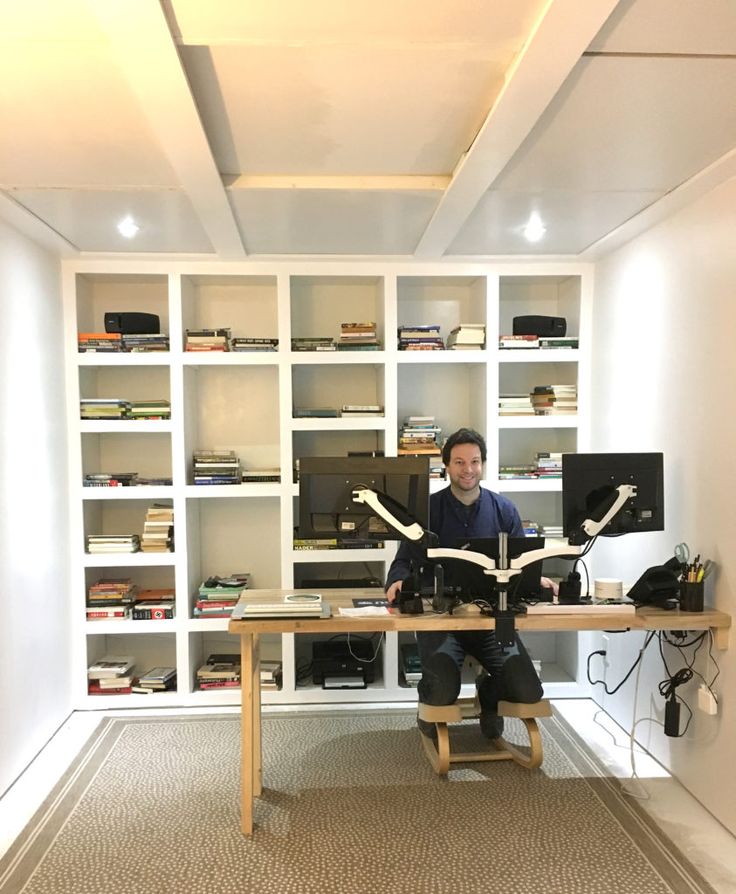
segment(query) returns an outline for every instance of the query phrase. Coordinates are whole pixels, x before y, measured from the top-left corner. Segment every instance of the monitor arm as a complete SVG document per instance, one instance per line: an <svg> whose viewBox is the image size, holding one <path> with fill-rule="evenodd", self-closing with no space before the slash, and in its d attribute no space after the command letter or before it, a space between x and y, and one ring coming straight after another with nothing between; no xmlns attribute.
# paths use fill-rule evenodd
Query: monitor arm
<svg viewBox="0 0 736 894"><path fill-rule="evenodd" d="M571 532L568 539L571 544L581 545L599 535L608 523L616 517L629 499L635 497L637 493L637 485L623 484L615 488L591 513L593 517L585 519L576 530Z"/></svg>
<svg viewBox="0 0 736 894"><path fill-rule="evenodd" d="M422 546L429 547L435 546L437 542L437 536L430 531L426 530L414 519L409 515L404 507L386 494L366 487L359 487L352 490L352 498L354 502L367 505L384 521L405 539Z"/></svg>

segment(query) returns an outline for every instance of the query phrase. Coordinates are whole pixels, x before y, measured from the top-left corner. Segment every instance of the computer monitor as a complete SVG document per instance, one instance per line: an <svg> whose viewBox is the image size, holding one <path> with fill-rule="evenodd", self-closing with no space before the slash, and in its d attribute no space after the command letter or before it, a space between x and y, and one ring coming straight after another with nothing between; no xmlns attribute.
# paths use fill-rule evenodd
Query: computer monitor
<svg viewBox="0 0 736 894"><path fill-rule="evenodd" d="M613 504L617 494L615 488L622 484L636 485L636 496L630 498L616 515L600 532L600 536L619 536L626 533L664 530L663 453L579 453L562 455L562 496L563 534L573 543L583 542L579 537L581 524L588 518L598 522Z"/></svg>
<svg viewBox="0 0 736 894"><path fill-rule="evenodd" d="M336 538L344 541L357 540L402 540L402 536L394 530L367 505L353 501L353 491L357 488L369 488L385 496L391 502L393 514L404 524L416 522L426 529L429 524L429 459L421 456L381 457L343 456L339 457L301 457L299 461L299 513L298 536L302 538Z"/></svg>
<svg viewBox="0 0 736 894"><path fill-rule="evenodd" d="M439 561L443 567L445 588L463 601L492 597L497 587L494 575L486 575L479 566L459 559L443 559ZM508 587L508 596L511 601L527 598L539 599L541 592L542 560L524 566L519 574L512 577ZM453 546L458 549L478 552L499 561L499 540L495 538L466 538L457 541ZM531 550L543 549L545 545L545 537L508 537L507 556L509 560L516 558Z"/></svg>

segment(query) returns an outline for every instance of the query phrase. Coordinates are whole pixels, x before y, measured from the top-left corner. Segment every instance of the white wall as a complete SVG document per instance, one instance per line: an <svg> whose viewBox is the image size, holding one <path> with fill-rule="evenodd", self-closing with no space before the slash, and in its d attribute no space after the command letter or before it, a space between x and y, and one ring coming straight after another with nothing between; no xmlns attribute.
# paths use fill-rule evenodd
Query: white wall
<svg viewBox="0 0 736 894"><path fill-rule="evenodd" d="M693 551L718 562L717 574L707 582L706 603L736 615L736 474L734 470L736 436L736 180L731 180L598 263L595 276L592 448L598 451L663 450L665 459L666 533L637 535L595 546L595 574L633 581L642 570L671 558L674 544L685 539ZM721 696L720 717L712 718L697 710L697 679L678 690L693 708L694 718L684 738L664 737L661 727L647 720L637 725L637 738L725 825L736 835L736 777L732 771L736 724L736 634L728 651L713 653L721 671L714 688ZM666 677L655 640L645 654L635 716L663 719L663 702L656 685ZM610 636L608 682L614 686L635 659L642 640L630 635ZM594 694L627 730L631 728L634 706L634 675L616 696L602 698L599 685ZM711 680L716 671L703 648L694 667ZM671 672L685 663L669 649ZM598 658L591 668L601 670Z"/></svg>
<svg viewBox="0 0 736 894"><path fill-rule="evenodd" d="M2 603L0 631L0 794L5 791L70 712L70 626L69 622L66 433L60 270L59 261L0 219L0 519L0 599Z"/></svg>

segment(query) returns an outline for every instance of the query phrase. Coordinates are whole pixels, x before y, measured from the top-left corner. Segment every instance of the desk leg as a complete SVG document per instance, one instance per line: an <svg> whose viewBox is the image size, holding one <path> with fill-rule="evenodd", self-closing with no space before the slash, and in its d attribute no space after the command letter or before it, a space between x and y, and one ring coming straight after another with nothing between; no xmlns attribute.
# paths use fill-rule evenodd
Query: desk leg
<svg viewBox="0 0 736 894"><path fill-rule="evenodd" d="M249 837L253 831L253 801L255 794L255 778L256 774L255 757L255 732L254 715L256 700L254 685L254 675L257 671L258 662L254 660L257 647L253 634L243 633L241 637L241 833Z"/></svg>
<svg viewBox="0 0 736 894"><path fill-rule="evenodd" d="M253 791L254 797L260 797L262 793L262 744L260 666L260 635L253 635L253 644L252 696L253 711L252 715L253 743Z"/></svg>

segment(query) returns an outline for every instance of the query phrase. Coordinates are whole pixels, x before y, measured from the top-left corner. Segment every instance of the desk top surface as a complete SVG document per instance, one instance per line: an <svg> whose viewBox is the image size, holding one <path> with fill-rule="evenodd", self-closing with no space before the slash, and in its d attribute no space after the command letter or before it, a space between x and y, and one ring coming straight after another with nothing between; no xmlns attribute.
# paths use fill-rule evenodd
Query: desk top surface
<svg viewBox="0 0 736 894"><path fill-rule="evenodd" d="M440 614L429 611L416 615L401 614L396 608L384 615L348 616L339 614L340 607L353 608L353 599L383 599L384 595L381 589L327 589L322 591L322 598L331 606L331 618L287 617L252 618L230 621L228 627L230 633L314 633L443 630L464 630L491 629L496 625L493 617L482 615L475 605L461 605L450 614ZM599 608L589 613L584 606L577 612L562 615L546 614L516 614L515 619L518 630L572 631L577 630L703 630L711 628L730 628L731 615L709 608L701 612L684 612L646 606L637 609L634 614L602 613ZM242 600L267 602L289 593L307 593L315 590L262 589L245 591Z"/></svg>

